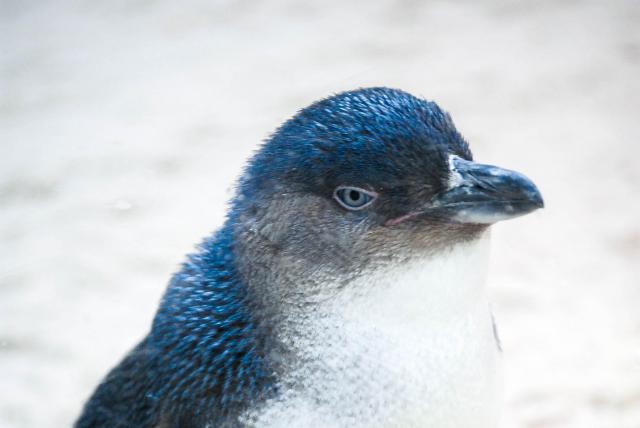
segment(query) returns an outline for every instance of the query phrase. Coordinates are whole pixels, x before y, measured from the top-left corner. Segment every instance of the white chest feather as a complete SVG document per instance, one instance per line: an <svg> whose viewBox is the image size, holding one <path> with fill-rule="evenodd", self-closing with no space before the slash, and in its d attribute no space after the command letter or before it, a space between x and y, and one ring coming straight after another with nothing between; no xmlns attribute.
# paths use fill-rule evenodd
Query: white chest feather
<svg viewBox="0 0 640 428"><path fill-rule="evenodd" d="M351 283L304 322L292 322L286 340L299 351L300 363L283 379L281 397L245 415L245 422L262 427L391 427L474 428L495 427L500 403L499 355L493 333L491 316L485 294L484 282L488 248L486 239L470 244L461 245L445 255L411 262L392 268L386 268Z"/></svg>

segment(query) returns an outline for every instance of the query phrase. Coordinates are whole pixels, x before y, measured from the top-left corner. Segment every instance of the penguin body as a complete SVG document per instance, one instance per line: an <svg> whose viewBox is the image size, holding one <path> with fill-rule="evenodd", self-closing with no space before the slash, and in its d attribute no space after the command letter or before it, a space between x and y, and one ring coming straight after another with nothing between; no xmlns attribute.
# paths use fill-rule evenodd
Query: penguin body
<svg viewBox="0 0 640 428"><path fill-rule="evenodd" d="M484 285L489 227L491 223L529 213L543 205L539 191L529 179L516 172L474 162L468 146L448 115L435 104L389 88L370 88L341 93L310 105L282 125L250 160L240 180L223 227L200 245L171 280L147 337L110 372L87 403L75 427L365 427L370 426L491 427L497 425L500 390L499 353Z"/></svg>

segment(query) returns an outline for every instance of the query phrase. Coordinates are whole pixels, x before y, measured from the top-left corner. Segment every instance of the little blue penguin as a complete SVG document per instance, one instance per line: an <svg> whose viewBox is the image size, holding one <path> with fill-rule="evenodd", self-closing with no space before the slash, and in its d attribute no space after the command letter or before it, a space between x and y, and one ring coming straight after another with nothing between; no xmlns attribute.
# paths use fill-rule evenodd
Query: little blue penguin
<svg viewBox="0 0 640 428"><path fill-rule="evenodd" d="M468 428L494 427L498 425L501 396L500 351L485 288L489 225L543 208L542 195L531 180L518 172L475 162L468 146L447 113L436 104L395 89L381 87L347 91L313 103L282 124L251 158L238 182L223 226L200 244L171 279L147 335L102 381L85 405L75 427L197 428L232 427L389 427Z"/></svg>

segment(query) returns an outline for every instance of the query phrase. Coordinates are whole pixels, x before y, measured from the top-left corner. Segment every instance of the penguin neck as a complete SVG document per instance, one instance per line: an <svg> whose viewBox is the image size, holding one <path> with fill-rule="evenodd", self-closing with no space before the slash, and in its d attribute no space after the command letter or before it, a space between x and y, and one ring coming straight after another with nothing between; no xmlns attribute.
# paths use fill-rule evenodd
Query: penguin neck
<svg viewBox="0 0 640 428"><path fill-rule="evenodd" d="M416 338L449 334L473 317L490 317L485 285L489 251L489 235L488 230L471 240L461 242L434 253L397 255L394 261L389 261L370 266L354 278L337 278L322 272L316 277L296 272L296 262L280 263L290 268L263 269L259 266L279 266L275 263L261 262L260 256L242 257L244 270L257 269L257 273L245 274L245 280L264 324L268 324L274 342L278 344L272 354L280 354L276 358L286 370L290 364L295 365L301 354L318 359L321 355L311 356L312 352L321 353L330 348L332 353L339 352L341 344L329 342L339 338L345 345L361 339L349 335L364 337L370 336L396 343L404 341L408 344L426 343Z"/></svg>
<svg viewBox="0 0 640 428"><path fill-rule="evenodd" d="M491 335L491 319L486 292L485 278L488 259L488 236L476 240L459 244L438 254L425 257L409 257L403 262L388 265L375 269L340 287L326 283L328 288L338 290L335 294L310 306L288 306L288 310L275 325L274 332L284 353L279 377L296 385L300 378L314 373L320 377L327 377L326 367L345 366L337 372L356 366L362 373L393 370L398 367L410 368L423 363L425 359L458 358L457 343L464 341L464 347L480 347L493 342ZM381 357L374 362L361 360L371 358L372 352Z"/></svg>
<svg viewBox="0 0 640 428"><path fill-rule="evenodd" d="M358 424L343 420L345 426L372 426L381 420L396 421L390 425L405 426L471 426L469 420L488 420L493 417L479 410L462 415L455 403L469 401L481 409L490 408L494 398L495 357L497 353L485 288L485 277L488 247L488 237L458 245L445 252L423 258L409 258L404 262L374 270L344 285L336 295L317 304L314 308L291 308L289 313L276 328L279 341L290 353L279 376L283 396L250 416L266 426L282 426L281 421L321 414L330 415L328 420L320 419L315 426L325 426L335 419L357 414ZM493 426L482 421L478 426Z"/></svg>

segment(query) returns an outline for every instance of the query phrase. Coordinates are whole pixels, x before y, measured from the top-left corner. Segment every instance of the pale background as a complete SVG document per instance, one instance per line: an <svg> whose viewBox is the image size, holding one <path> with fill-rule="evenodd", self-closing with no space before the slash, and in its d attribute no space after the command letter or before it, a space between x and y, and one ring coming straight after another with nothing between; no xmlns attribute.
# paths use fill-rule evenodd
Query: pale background
<svg viewBox="0 0 640 428"><path fill-rule="evenodd" d="M225 203L246 157L282 121L313 100L341 90L374 85L397 87L437 101L451 113L479 160L523 171L537 182L546 199L546 210L495 226L490 286L505 352L506 400L504 427L636 428L640 426L640 29L640 1L362 1L163 1L1 1L0 9L0 427L68 427L95 384L146 331L167 280L194 243L221 224Z"/></svg>

